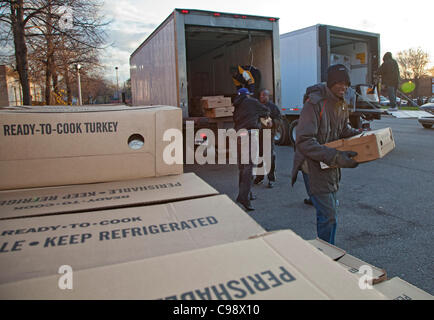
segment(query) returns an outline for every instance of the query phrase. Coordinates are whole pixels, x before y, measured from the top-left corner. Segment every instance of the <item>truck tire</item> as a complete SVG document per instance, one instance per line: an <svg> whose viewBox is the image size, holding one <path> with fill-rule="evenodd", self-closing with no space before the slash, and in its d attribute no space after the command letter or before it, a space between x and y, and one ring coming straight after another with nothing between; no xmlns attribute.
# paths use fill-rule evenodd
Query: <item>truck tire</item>
<svg viewBox="0 0 434 320"><path fill-rule="evenodd" d="M358 129L362 128L362 121L360 116L349 116L349 120L352 127L356 129Z"/></svg>
<svg viewBox="0 0 434 320"><path fill-rule="evenodd" d="M423 127L429 129L432 127L432 124L422 124Z"/></svg>
<svg viewBox="0 0 434 320"><path fill-rule="evenodd" d="M298 120L294 120L290 123L289 128L289 137L290 143L294 146L295 146L296 132L296 127L298 123Z"/></svg>
<svg viewBox="0 0 434 320"><path fill-rule="evenodd" d="M277 145L285 145L287 142L288 131L288 127L286 119L283 119L279 120L276 126L276 129L274 139L274 143Z"/></svg>

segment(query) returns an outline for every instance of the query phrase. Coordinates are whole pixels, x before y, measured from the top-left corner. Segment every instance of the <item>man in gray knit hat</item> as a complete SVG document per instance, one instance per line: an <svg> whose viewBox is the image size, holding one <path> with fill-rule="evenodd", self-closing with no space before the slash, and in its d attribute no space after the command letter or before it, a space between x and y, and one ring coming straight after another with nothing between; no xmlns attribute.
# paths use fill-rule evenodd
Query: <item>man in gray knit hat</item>
<svg viewBox="0 0 434 320"><path fill-rule="evenodd" d="M344 138L348 138L361 132L350 127L348 118L349 114L348 106L344 100L345 91L351 85L346 66L339 64L330 66L327 71L327 84L321 83L308 88L304 97L304 104L297 127L296 138L296 149L292 174L292 185L296 180L298 171L301 170L309 176L308 182L312 201L316 210L317 220L317 231L318 237L334 245L337 223L337 193L341 176L341 168L355 168L358 164L353 158L358 153L349 151L341 151L324 146L325 143ZM321 163L328 165L324 170Z"/></svg>

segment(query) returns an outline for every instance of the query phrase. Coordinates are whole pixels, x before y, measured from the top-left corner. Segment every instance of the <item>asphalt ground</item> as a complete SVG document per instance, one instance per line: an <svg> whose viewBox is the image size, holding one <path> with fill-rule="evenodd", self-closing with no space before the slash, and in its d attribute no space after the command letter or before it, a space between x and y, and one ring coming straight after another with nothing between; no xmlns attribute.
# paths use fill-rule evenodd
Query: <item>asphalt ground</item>
<svg viewBox="0 0 434 320"><path fill-rule="evenodd" d="M338 198L340 203L336 239L336 245L359 259L386 270L389 279L397 276L429 293L434 294L434 129L424 129L416 119L399 119L385 116L380 120L376 120L371 123L371 128L375 129L391 127L395 140L396 148L382 159L361 164L356 169L343 169ZM258 199L252 202L256 210L247 213L267 231L290 229L306 240L316 238L316 216L314 208L303 203L306 194L301 172L293 188L290 182L294 152L292 146L276 146L277 160L277 181L272 189L266 188L266 183L252 188ZM194 172L220 192L227 195L234 201L237 195L238 174L237 165L185 165L185 172Z"/></svg>

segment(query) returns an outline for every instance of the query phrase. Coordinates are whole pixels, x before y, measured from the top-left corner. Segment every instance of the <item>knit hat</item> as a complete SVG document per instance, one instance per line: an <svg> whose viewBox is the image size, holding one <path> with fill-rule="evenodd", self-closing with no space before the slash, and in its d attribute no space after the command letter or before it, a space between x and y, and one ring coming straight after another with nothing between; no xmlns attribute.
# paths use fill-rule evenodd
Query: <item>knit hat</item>
<svg viewBox="0 0 434 320"><path fill-rule="evenodd" d="M238 95L250 95L250 93L248 89L246 88L241 88L237 91Z"/></svg>
<svg viewBox="0 0 434 320"><path fill-rule="evenodd" d="M349 87L351 85L350 80L347 68L344 65L340 64L330 66L327 70L327 87L330 88L335 84L339 82L344 82L348 84Z"/></svg>

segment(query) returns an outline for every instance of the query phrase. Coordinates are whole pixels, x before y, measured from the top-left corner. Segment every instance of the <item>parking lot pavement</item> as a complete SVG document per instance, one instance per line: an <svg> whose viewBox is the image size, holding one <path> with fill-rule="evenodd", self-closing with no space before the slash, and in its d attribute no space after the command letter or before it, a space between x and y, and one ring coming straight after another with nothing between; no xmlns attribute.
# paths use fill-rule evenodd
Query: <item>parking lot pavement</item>
<svg viewBox="0 0 434 320"><path fill-rule="evenodd" d="M389 278L397 276L434 295L434 167L434 129L424 129L416 119L398 119L386 116L380 120L376 120L371 123L373 130L391 126L397 147L383 159L359 165L356 169L342 169L342 179L338 196L340 203L336 241L336 245L351 254L375 266L385 269ZM292 163L294 154L291 146L277 146L277 181L273 189L266 188L266 184L254 186L253 190L258 199L252 202L257 210L247 213L266 230L291 229L306 240L316 238L315 208L302 203L306 195L301 174L293 188L290 184ZM236 165L185 165L185 172L194 172L222 193L235 200L237 193L238 173Z"/></svg>

